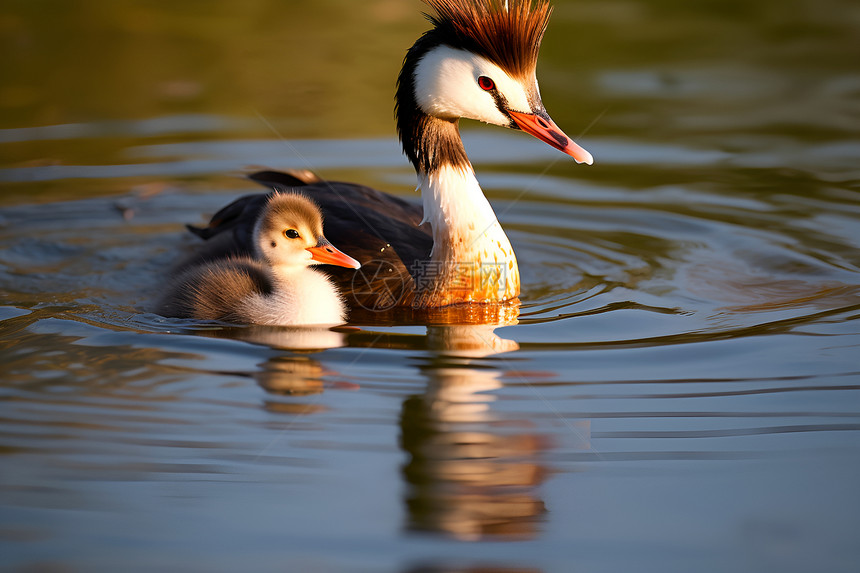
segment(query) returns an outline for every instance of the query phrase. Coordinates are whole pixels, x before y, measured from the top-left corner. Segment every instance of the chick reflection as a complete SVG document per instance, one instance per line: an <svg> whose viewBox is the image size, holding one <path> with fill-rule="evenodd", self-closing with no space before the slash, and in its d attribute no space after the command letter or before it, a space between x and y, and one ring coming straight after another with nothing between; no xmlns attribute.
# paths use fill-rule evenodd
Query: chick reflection
<svg viewBox="0 0 860 573"><path fill-rule="evenodd" d="M254 326L234 327L216 331L216 335L245 341L279 350L289 350L289 354L276 355L260 365L260 370L252 374L257 384L271 396L266 402L266 409L273 412L305 415L315 413L325 409L322 405L314 403L307 404L293 401L292 398L322 393L324 389L323 378L326 372L320 362L303 353L344 346L346 337L344 333L323 328L305 327ZM280 401L277 396L290 396L288 401Z"/></svg>
<svg viewBox="0 0 860 573"><path fill-rule="evenodd" d="M485 364L476 364L476 359L493 354L518 349L516 342L499 338L493 333L494 325L428 327L428 344L441 353L422 369L428 379L427 391L422 395L412 397L404 403L401 416L402 446L411 458L402 469L409 487L406 500L411 529L437 532L467 540L476 540L488 537L525 538L535 535L538 521L545 509L535 490L546 473L538 459L545 446L541 437L522 429L529 426L526 422L502 419L490 408L495 396L486 392L501 387L500 372Z"/></svg>
<svg viewBox="0 0 860 573"><path fill-rule="evenodd" d="M266 346L273 348L296 351L311 350L321 350L342 347L346 344L344 332L320 327L310 327L302 326L296 327L252 325L239 327L226 327L214 334L226 338L241 340L254 344Z"/></svg>
<svg viewBox="0 0 860 573"><path fill-rule="evenodd" d="M261 370L253 374L255 380L265 391L271 394L297 396L319 393L323 391L323 366L315 360L299 356L279 356L268 360L263 364Z"/></svg>

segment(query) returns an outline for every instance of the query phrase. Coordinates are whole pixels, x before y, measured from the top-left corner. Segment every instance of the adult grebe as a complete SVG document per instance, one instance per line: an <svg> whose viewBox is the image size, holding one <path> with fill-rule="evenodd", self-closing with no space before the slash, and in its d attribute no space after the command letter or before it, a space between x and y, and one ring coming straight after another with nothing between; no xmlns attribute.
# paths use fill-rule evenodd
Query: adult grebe
<svg viewBox="0 0 860 573"><path fill-rule="evenodd" d="M337 289L324 274L311 269L309 265L328 264L356 269L361 266L358 262L333 247L323 234L322 215L313 202L297 194L276 193L268 197L252 232L255 257L237 256L202 263L186 269L170 286L159 306L160 315L241 323L281 325L342 324L345 320L345 305Z"/></svg>
<svg viewBox="0 0 860 573"><path fill-rule="evenodd" d="M429 18L433 26L408 50L398 79L395 106L397 129L404 151L417 172L423 207L360 185L325 181L304 173L265 171L253 174L250 178L278 191L299 187L319 204L325 216L328 235L364 265L361 273L330 272L350 305L379 310L393 306L435 307L458 303L500 303L517 299L521 287L515 254L476 178L459 135L458 119L467 118L526 132L584 163L592 164L592 156L566 136L551 119L542 104L535 73L540 44L551 10L546 0L423 0L437 11ZM214 215L208 227L190 229L209 243L198 253L201 259L252 252L252 229L266 201L265 193L241 197Z"/></svg>

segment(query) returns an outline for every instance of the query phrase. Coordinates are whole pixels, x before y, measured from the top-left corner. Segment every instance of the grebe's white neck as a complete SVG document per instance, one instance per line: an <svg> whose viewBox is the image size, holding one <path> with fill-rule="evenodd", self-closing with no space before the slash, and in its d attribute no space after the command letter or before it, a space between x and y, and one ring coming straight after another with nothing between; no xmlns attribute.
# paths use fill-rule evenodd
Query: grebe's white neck
<svg viewBox="0 0 860 573"><path fill-rule="evenodd" d="M502 302L518 297L520 284L516 257L509 241L479 185L471 165L458 165L442 164L428 173L419 172L419 184L424 206L424 222L431 225L434 243L430 261L413 270L418 289L419 304L435 305L465 302Z"/></svg>

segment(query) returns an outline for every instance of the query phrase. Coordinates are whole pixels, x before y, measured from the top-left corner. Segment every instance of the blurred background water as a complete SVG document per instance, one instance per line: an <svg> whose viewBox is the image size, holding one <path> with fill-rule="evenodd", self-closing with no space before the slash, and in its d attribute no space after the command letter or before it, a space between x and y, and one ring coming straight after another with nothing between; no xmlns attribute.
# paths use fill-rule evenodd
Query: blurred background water
<svg viewBox="0 0 860 573"><path fill-rule="evenodd" d="M858 334L860 239L860 6L847 0L714 1L557 0L538 68L544 102L558 124L596 156L588 168L521 134L464 121L464 140L480 179L517 251L524 285L519 318L498 326L465 312L441 312L427 325L363 317L339 332L215 325L165 319L150 312L170 264L195 244L182 230L253 187L241 177L253 166L312 169L327 178L359 182L414 199L415 179L393 136L393 85L404 52L426 27L420 2L408 0L6 1L0 7L0 405L0 564L13 570L388 571L394 572L741 571L856 571L860 565L860 338Z"/></svg>

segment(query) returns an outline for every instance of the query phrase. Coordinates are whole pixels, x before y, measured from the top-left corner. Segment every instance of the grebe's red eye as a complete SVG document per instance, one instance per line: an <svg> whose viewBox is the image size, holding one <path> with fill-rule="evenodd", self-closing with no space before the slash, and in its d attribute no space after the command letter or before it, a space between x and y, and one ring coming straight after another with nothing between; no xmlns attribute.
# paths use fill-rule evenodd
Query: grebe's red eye
<svg viewBox="0 0 860 573"><path fill-rule="evenodd" d="M486 91L491 91L495 89L495 85L494 81L490 78L486 76L480 76L478 79L479 86Z"/></svg>

